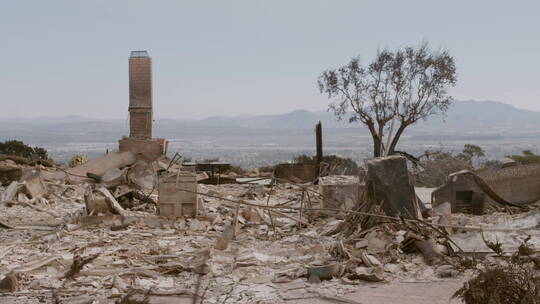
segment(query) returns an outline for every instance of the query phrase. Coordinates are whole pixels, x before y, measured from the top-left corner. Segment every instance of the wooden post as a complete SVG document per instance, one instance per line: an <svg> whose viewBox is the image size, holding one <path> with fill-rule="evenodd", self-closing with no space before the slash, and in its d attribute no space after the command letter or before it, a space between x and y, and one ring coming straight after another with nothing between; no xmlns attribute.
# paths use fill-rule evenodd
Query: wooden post
<svg viewBox="0 0 540 304"><path fill-rule="evenodd" d="M316 160L319 166L323 159L323 151L322 132L322 125L320 121L316 124L315 133L316 131Z"/></svg>

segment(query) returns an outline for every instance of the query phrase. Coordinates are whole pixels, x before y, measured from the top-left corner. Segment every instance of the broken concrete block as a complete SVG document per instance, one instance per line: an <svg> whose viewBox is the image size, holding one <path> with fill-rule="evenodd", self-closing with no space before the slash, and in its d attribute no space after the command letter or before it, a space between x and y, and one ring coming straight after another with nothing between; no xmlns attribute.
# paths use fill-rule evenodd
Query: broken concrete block
<svg viewBox="0 0 540 304"><path fill-rule="evenodd" d="M6 189L0 198L0 201L12 201L17 193L18 183L17 181L13 181Z"/></svg>
<svg viewBox="0 0 540 304"><path fill-rule="evenodd" d="M359 199L364 187L361 185L357 176L327 176L319 179L319 187L322 198L323 208L351 210L358 204Z"/></svg>
<svg viewBox="0 0 540 304"><path fill-rule="evenodd" d="M172 218L176 218L184 216L191 217L196 217L198 212L198 201L197 194L198 188L195 174L188 172L179 171L179 172L167 175L160 178L158 188L158 204L160 215Z"/></svg>
<svg viewBox="0 0 540 304"><path fill-rule="evenodd" d="M147 163L143 161L139 160L129 169L128 174L128 181L141 189L151 190L154 189L157 183L157 175L152 166Z"/></svg>
<svg viewBox="0 0 540 304"><path fill-rule="evenodd" d="M101 187L97 190L100 192L105 196L110 207L113 210L117 213L121 215L124 215L125 211L121 205L118 202L115 197L111 194L109 190L104 187Z"/></svg>
<svg viewBox="0 0 540 304"><path fill-rule="evenodd" d="M348 277L352 278L370 282L379 282L384 281L384 271L383 267L365 267L361 266L356 268L354 274Z"/></svg>
<svg viewBox="0 0 540 304"><path fill-rule="evenodd" d="M89 188L88 188L84 196L85 200L86 211L88 215L97 215L101 214L106 215L112 214L112 211L106 197L102 194Z"/></svg>
<svg viewBox="0 0 540 304"><path fill-rule="evenodd" d="M135 155L130 151L125 151L121 152L117 151L112 151L97 159L91 160L84 164L76 167L65 170L65 172L60 171L54 172L44 172L44 178L47 180L56 180L66 178L72 183L77 184L83 182L94 182L93 179L87 177L88 172L95 174L102 177L108 170L115 168L122 168L130 165L136 162Z"/></svg>
<svg viewBox="0 0 540 304"><path fill-rule="evenodd" d="M374 194L374 200L377 202L382 202L382 208L387 215L392 216L403 216L417 218L421 218L420 210L416 201L416 197L412 183L410 182L406 160L406 158L401 156L391 156L372 159L366 162L367 166L367 184L373 188Z"/></svg>
<svg viewBox="0 0 540 304"><path fill-rule="evenodd" d="M48 191L42 179L40 170L28 168L29 169L24 169L22 175L21 180L24 184L25 191L29 196L30 198L34 198L42 196Z"/></svg>
<svg viewBox="0 0 540 304"><path fill-rule="evenodd" d="M132 152L135 156L137 160L142 160L147 162L151 162L157 159L166 155L168 144L167 140L159 138L135 138L132 137L119 140L119 149L121 152L128 151Z"/></svg>
<svg viewBox="0 0 540 304"><path fill-rule="evenodd" d="M118 186L126 182L127 182L127 173L128 169L126 168L121 169L117 168L113 168L108 170L101 176L101 182L105 187L109 188Z"/></svg>
<svg viewBox="0 0 540 304"><path fill-rule="evenodd" d="M113 195L105 188L101 187L95 191L89 187L86 191L84 196L85 200L86 210L88 215L100 215L98 214L108 215L114 213L124 215L125 211L120 205Z"/></svg>

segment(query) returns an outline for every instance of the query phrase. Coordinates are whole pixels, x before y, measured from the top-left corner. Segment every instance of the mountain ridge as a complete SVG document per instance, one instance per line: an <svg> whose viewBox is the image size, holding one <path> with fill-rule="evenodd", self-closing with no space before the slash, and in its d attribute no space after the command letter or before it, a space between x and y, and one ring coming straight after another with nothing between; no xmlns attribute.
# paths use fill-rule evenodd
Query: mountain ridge
<svg viewBox="0 0 540 304"><path fill-rule="evenodd" d="M222 134L226 135L245 134L260 134L288 132L300 132L300 130L312 130L317 122L321 121L324 129L354 129L361 133L367 133L367 129L360 123L348 123L346 119L338 121L332 112L318 111L296 110L282 114L224 116L214 116L196 120L186 119L155 119L154 128L154 136L168 138L181 138L185 135L195 136ZM511 105L492 101L455 101L454 106L450 108L444 118L440 115L430 117L429 121L421 121L409 128L407 134L490 134L532 132L540 132L540 112L519 109ZM128 119L93 119L75 115L61 117L51 117L19 119L0 119L0 141L13 138L43 142L49 140L76 141L115 141L120 137L128 134Z"/></svg>

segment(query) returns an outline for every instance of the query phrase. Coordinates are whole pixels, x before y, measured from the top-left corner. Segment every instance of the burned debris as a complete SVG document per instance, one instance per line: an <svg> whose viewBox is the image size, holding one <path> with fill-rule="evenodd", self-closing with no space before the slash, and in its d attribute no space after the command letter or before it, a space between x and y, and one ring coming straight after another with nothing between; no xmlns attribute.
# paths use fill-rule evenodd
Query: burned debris
<svg viewBox="0 0 540 304"><path fill-rule="evenodd" d="M167 140L152 138L151 63L146 52L133 52L130 61L130 136L119 140L119 149L92 160L76 159L67 167L0 159L0 296L27 304L49 298L55 303L276 303L316 299L346 303L368 303L358 291L361 286L377 287L403 282L469 282L455 294L467 303L499 303L484 300L494 287L528 299L537 296L540 237L537 233L540 214L534 207L522 208L522 202L537 199L531 185L532 192L517 199L499 183L481 174L468 171L451 174L446 185L434 190L415 188L406 157L393 155L366 160L365 167L351 175L335 174L324 161L322 153L322 126L317 125L317 154L315 163L277 165L271 176L260 174L244 178L224 172L229 163L209 161L198 164L185 163L179 154L167 157Z"/></svg>
<svg viewBox="0 0 540 304"><path fill-rule="evenodd" d="M536 249L540 244L540 238L532 234L538 222L536 211L514 214L489 212L483 215L471 215L453 211L449 202L432 209L424 216L401 157L392 156L368 161L366 178L346 176L330 176L318 178L318 183L275 182L268 185L243 183L215 185L197 184L197 174L165 157L144 165L140 161L110 162L98 178L70 179L64 169L20 167L33 173L2 187L2 233L5 237L0 243L2 296L31 299L49 295L52 288L61 304L77 299L98 299L99 303L112 303L146 298L149 303L164 298L189 301L194 297L210 303L220 303L226 298L233 302L248 303L256 302L279 303L295 299L334 297L353 301L357 284L406 280L419 281L463 280L475 275L479 265L498 265L517 252L527 252L527 261L537 261ZM498 241L501 251L495 253L488 243ZM325 290L323 295L309 288L318 285ZM58 171L64 174L63 178L51 179ZM527 247L519 246L527 238ZM292 283L301 286L291 290ZM466 290L457 295L468 296Z"/></svg>

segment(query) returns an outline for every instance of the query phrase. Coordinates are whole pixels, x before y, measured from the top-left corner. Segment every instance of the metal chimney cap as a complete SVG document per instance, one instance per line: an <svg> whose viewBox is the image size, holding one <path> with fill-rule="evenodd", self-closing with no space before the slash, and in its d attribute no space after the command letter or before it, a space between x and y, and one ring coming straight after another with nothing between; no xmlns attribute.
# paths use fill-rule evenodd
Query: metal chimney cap
<svg viewBox="0 0 540 304"><path fill-rule="evenodd" d="M143 51L131 51L131 53L130 57L133 58L140 58L149 57L149 55L147 51L145 50L141 50Z"/></svg>

